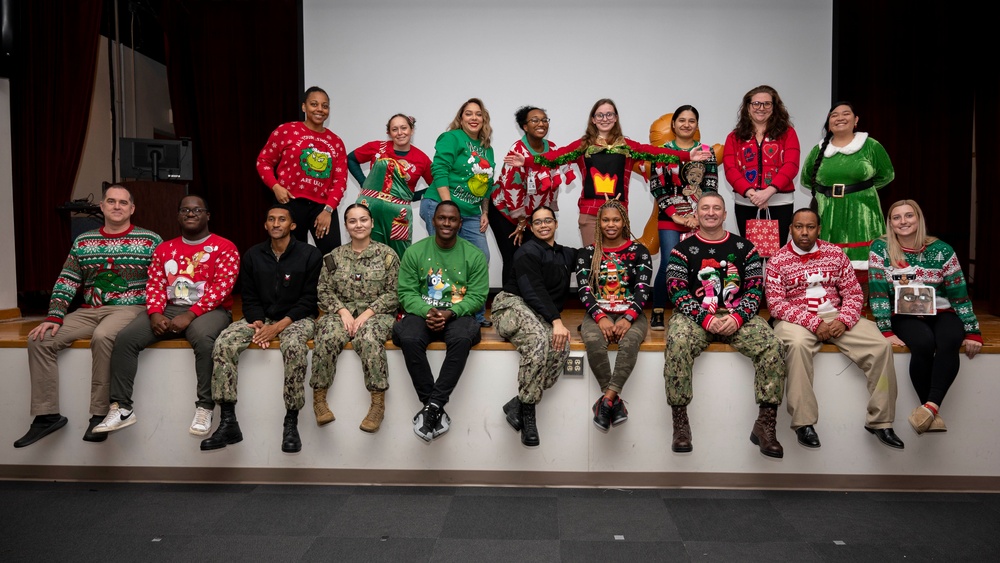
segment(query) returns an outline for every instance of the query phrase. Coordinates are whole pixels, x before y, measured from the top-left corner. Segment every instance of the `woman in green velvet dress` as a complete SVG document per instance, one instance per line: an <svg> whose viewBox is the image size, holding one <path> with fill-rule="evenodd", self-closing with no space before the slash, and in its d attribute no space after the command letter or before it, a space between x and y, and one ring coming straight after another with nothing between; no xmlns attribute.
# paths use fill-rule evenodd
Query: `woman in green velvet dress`
<svg viewBox="0 0 1000 563"><path fill-rule="evenodd" d="M820 237L843 248L857 269L867 269L868 249L872 241L885 234L885 221L877 191L893 180L894 172L890 159L882 145L863 132L857 132L858 116L849 102L837 102L828 114L823 143L813 148L805 160L800 180L803 187L811 190L814 195L823 227Z"/></svg>

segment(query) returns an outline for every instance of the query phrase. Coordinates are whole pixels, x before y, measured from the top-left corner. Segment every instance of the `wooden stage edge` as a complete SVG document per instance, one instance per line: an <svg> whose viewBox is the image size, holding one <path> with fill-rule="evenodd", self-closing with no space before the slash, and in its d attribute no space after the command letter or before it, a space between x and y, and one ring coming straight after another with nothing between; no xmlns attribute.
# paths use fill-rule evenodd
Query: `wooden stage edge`
<svg viewBox="0 0 1000 563"><path fill-rule="evenodd" d="M103 482L211 483L330 485L360 486L511 486L511 471L453 470L389 470L367 469L191 467L48 466L44 465L0 465L0 480ZM517 471L517 487L544 488L571 488L749 489L790 490L972 492L1000 493L1000 476L958 476L842 474L717 473L701 472L569 472Z"/></svg>

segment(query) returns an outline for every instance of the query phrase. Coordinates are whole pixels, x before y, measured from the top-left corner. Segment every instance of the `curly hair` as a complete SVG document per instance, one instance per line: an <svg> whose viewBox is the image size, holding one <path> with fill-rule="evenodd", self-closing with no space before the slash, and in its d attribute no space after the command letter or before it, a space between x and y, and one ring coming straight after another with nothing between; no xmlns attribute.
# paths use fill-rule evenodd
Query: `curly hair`
<svg viewBox="0 0 1000 563"><path fill-rule="evenodd" d="M514 117L519 128L523 129L527 124L528 120L528 116L531 111L538 110L547 113L545 109L534 106L526 105L519 108L515 113Z"/></svg>
<svg viewBox="0 0 1000 563"><path fill-rule="evenodd" d="M477 104L481 109L483 116L483 123L478 136L478 140L482 144L483 148L490 148L492 133L492 128L490 124L490 117L489 113L481 99L477 98L471 98L462 104L455 117L447 129L450 130L462 129L462 116L464 111L469 104Z"/></svg>
<svg viewBox="0 0 1000 563"><path fill-rule="evenodd" d="M772 98L773 104L773 109L765 130L765 135L772 139L777 139L786 133L788 129L792 127L788 112L776 90L772 87L767 85L760 85L747 92L743 97L738 113L738 121L734 130L738 139L743 140L748 140L755 137L756 131L755 126L749 114L750 103L754 95L761 93L769 94Z"/></svg>

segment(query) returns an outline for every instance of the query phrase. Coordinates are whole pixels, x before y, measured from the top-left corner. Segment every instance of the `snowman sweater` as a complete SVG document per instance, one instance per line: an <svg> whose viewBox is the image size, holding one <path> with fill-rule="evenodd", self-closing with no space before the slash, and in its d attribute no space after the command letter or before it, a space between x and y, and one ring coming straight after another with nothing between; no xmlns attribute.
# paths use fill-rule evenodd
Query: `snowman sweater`
<svg viewBox="0 0 1000 563"><path fill-rule="evenodd" d="M83 307L95 308L107 305L141 305L146 303L145 287L148 275L148 269L154 250L162 240L156 233L132 225L126 231L116 234L106 234L103 228L86 232L76 238L52 291L46 322L61 324L78 290L83 287Z"/></svg>
<svg viewBox="0 0 1000 563"><path fill-rule="evenodd" d="M198 316L220 307L231 310L233 302L232 291L239 272L240 258L237 248L232 242L218 235L212 234L200 241L189 241L181 237L159 244L149 266L149 280L146 286L147 314L162 313L167 305L189 306L191 312Z"/></svg>
<svg viewBox="0 0 1000 563"><path fill-rule="evenodd" d="M850 260L840 247L818 239L816 245L810 253L802 252L790 242L780 249L766 264L765 293L769 310L772 317L797 324L815 332L824 321L818 314L826 312L837 312L837 317L849 330L860 320L863 304L863 292L854 271Z"/></svg>

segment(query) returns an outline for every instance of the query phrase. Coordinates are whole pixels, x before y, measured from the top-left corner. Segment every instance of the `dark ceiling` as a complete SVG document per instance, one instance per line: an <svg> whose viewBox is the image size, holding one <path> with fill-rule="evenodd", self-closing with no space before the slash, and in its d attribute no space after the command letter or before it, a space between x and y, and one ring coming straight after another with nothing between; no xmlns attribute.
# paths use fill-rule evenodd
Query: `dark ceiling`
<svg viewBox="0 0 1000 563"><path fill-rule="evenodd" d="M101 30L101 34L111 39L115 39L115 3L118 9L117 35L123 45L131 47L142 54L163 64L166 63L165 54L164 36L160 18L162 12L164 0L117 0L104 0Z"/></svg>

